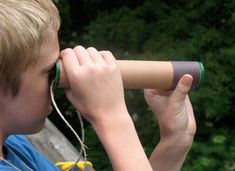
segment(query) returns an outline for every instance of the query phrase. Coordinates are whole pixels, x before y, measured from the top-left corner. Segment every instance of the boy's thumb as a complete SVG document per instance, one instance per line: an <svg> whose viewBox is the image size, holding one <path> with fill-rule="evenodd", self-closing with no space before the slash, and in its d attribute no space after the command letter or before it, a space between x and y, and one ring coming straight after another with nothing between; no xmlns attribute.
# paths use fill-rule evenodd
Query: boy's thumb
<svg viewBox="0 0 235 171"><path fill-rule="evenodd" d="M192 75L186 74L182 76L177 85L175 89L172 94L172 100L178 102L183 102L185 98L185 97L189 92L190 91L193 79Z"/></svg>

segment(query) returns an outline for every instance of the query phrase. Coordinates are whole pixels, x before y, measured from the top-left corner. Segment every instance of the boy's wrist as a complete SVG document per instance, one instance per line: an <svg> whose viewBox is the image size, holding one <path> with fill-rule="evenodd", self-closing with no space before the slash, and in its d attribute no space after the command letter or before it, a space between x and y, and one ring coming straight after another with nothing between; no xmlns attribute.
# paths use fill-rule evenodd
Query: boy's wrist
<svg viewBox="0 0 235 171"><path fill-rule="evenodd" d="M89 118L89 121L94 128L95 129L99 127L103 127L106 126L109 122L116 121L114 120L124 121L124 119L129 119L130 117L130 116L125 105L118 105L114 106L114 104L112 107L104 108L98 109L100 108L98 108L88 115L92 116L90 120Z"/></svg>
<svg viewBox="0 0 235 171"><path fill-rule="evenodd" d="M160 141L157 145L150 157L149 160L152 166L153 170L161 170L176 171L181 170L181 168L190 149L193 141L193 139L190 135L190 137L181 135L177 135L175 136L161 137Z"/></svg>
<svg viewBox="0 0 235 171"><path fill-rule="evenodd" d="M194 136L182 134L177 134L179 135L174 135L165 137L161 137L160 142L161 144L165 144L170 147L181 149L187 151L191 148L193 142Z"/></svg>
<svg viewBox="0 0 235 171"><path fill-rule="evenodd" d="M93 127L96 131L98 133L104 133L108 131L114 131L110 128L116 128L128 126L133 125L133 122L128 112L128 111L123 110L123 111L118 112L120 113L115 112L117 114L114 114L114 112L112 114L108 113L105 114L107 115L102 118L96 120L91 123ZM97 115L99 115L98 112Z"/></svg>
<svg viewBox="0 0 235 171"><path fill-rule="evenodd" d="M119 113L110 117L108 117L101 121L93 124L93 127L95 130L109 157L113 167L113 170L152 170L147 157L144 151L139 139L133 122L127 110L125 113Z"/></svg>

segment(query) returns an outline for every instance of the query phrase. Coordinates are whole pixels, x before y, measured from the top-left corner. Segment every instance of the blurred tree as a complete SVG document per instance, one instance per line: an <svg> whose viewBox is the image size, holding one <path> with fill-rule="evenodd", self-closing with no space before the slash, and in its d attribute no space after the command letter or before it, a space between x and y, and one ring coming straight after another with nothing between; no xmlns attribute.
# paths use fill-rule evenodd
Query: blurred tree
<svg viewBox="0 0 235 171"><path fill-rule="evenodd" d="M57 4L61 12L63 26L61 30L61 41L67 46L78 44L83 44L87 46L94 46L100 49L113 49L116 57L128 59L163 60L197 60L203 62L205 67L205 84L201 90L190 93L197 122L197 134L191 151L182 170L198 171L199 170L235 170L235 129L234 125L235 119L235 58L235 38L234 34L235 30L235 1L231 0L193 0L189 1L185 0L140 0L136 1L132 0L123 1L91 0L92 1L82 0L74 1L56 0ZM138 91L130 90L126 92L126 100L130 114L135 122L138 132L148 156L149 155L159 139L159 134L155 120L143 99L143 91ZM90 124L86 124L87 134L87 142L93 149L89 151L90 155L90 160L94 161L97 170L112 170L107 157L100 161L101 156L105 155L100 143L89 125ZM58 98L67 113L72 113L68 103L65 103L61 94Z"/></svg>

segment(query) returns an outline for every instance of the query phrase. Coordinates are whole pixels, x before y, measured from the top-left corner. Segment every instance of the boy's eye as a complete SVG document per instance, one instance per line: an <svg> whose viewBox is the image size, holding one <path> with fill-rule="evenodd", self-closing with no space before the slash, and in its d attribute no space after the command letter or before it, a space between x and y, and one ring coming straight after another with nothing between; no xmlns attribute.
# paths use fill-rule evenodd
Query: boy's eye
<svg viewBox="0 0 235 171"><path fill-rule="evenodd" d="M49 81L50 83L55 79L56 75L56 65L52 66L54 67L49 71Z"/></svg>

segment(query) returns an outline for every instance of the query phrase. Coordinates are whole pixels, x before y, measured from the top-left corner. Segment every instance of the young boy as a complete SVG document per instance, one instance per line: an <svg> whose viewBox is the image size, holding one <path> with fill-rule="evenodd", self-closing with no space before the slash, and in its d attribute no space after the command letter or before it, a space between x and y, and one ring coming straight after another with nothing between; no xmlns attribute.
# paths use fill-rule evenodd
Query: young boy
<svg viewBox="0 0 235 171"><path fill-rule="evenodd" d="M192 109L187 94L191 86L192 78L190 75L185 75L180 81L175 91L171 92L159 92L156 90L145 90L145 97L148 103L155 113L159 123L161 132L161 140L148 161L138 137L133 123L125 105L122 81L120 72L117 66L116 61L112 54L108 51L98 51L93 48L86 49L79 45L73 49L65 49L60 53L57 34L60 24L58 12L51 0L0 0L0 117L0 170L59 170L54 165L41 154L33 148L22 134L31 134L40 131L43 127L47 116L51 113L52 109L49 93L49 74L59 55L60 56L65 68L68 79L71 88L65 90L66 95L71 102L93 126L106 150L114 170L126 171L139 170L180 170L184 160L192 143L196 128Z"/></svg>

